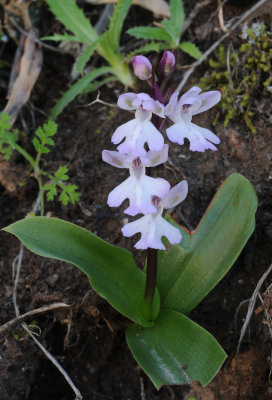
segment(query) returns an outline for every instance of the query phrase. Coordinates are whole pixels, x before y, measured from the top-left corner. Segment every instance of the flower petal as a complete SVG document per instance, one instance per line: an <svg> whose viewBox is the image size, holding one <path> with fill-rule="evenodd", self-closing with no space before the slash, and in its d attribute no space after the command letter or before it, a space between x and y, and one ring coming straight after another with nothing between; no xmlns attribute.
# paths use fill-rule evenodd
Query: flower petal
<svg viewBox="0 0 272 400"><path fill-rule="evenodd" d="M172 225L163 218L163 217L160 216L155 219L157 219L156 234L157 240L163 236L166 237L171 244L177 244L181 242L182 236L180 230Z"/></svg>
<svg viewBox="0 0 272 400"><path fill-rule="evenodd" d="M196 110L192 112L192 115L195 115L201 112L203 112L209 109L219 102L221 98L221 93L218 91L209 91L200 94L199 97L202 103L199 109Z"/></svg>
<svg viewBox="0 0 272 400"><path fill-rule="evenodd" d="M160 151L163 147L164 143L164 139L162 135L159 131L160 130L156 129L154 125L149 121L145 123L144 132L145 130L146 143L147 141L150 150L153 151Z"/></svg>
<svg viewBox="0 0 272 400"><path fill-rule="evenodd" d="M219 143L219 138L207 129L199 127L191 122L180 121L172 126L166 130L167 135L170 140L179 144L182 145L184 144L184 138L187 138L190 142L189 150L203 152L208 149L217 150L217 148L208 140L212 140L215 143Z"/></svg>
<svg viewBox="0 0 272 400"><path fill-rule="evenodd" d="M164 109L164 105L157 100L155 101L154 101L153 105L152 112L162 118L165 118Z"/></svg>
<svg viewBox="0 0 272 400"><path fill-rule="evenodd" d="M128 198L128 193L130 193L131 187L131 177L129 177L109 193L107 202L110 207L116 207L120 206L123 201L127 198Z"/></svg>
<svg viewBox="0 0 272 400"><path fill-rule="evenodd" d="M145 166L150 167L154 167L161 164L166 162L168 158L168 152L169 146L166 144L165 143L160 151L148 151L145 156L141 157L141 160Z"/></svg>
<svg viewBox="0 0 272 400"><path fill-rule="evenodd" d="M183 201L186 197L188 193L188 184L186 180L183 180L172 188L170 189L168 193L161 201L162 207L168 209L174 207Z"/></svg>
<svg viewBox="0 0 272 400"><path fill-rule="evenodd" d="M220 143L220 140L214 133L207 129L199 126L192 123L191 124L194 128L195 129L206 139L213 143L218 144Z"/></svg>
<svg viewBox="0 0 272 400"><path fill-rule="evenodd" d="M119 168L129 168L130 165L132 161L131 157L130 157L126 154L121 154L121 153L117 151L113 151L103 150L102 155L102 160L113 166Z"/></svg>
<svg viewBox="0 0 272 400"><path fill-rule="evenodd" d="M137 233L141 233L141 239L135 244L135 248L140 249L154 248L157 249L165 250L165 247L160 239L164 236L168 239L171 244L175 244L180 242L182 238L180 231L169 223L163 218L159 215L147 215L137 220L127 224L122 228L122 232L124 236L128 237L132 236Z"/></svg>
<svg viewBox="0 0 272 400"><path fill-rule="evenodd" d="M138 56L135 56L132 62L134 73L138 78L142 80L146 80L150 78L152 75L152 65L147 57L140 55L136 55Z"/></svg>
<svg viewBox="0 0 272 400"><path fill-rule="evenodd" d="M127 135L127 133L135 130L137 126L137 123L135 119L132 120L127 122L118 127L113 134L111 139L112 143L117 144L121 142Z"/></svg>
<svg viewBox="0 0 272 400"><path fill-rule="evenodd" d="M126 93L119 96L117 103L118 106L123 109L128 110L135 110L136 108L137 107L133 105L133 101L137 98L137 94L133 93L129 92L131 93Z"/></svg>
<svg viewBox="0 0 272 400"><path fill-rule="evenodd" d="M179 92L174 92L170 98L168 103L165 108L165 115L169 116L171 119L171 117L176 111L176 109L178 101Z"/></svg>
<svg viewBox="0 0 272 400"><path fill-rule="evenodd" d="M181 120L181 121L174 124L170 127L166 129L166 133L170 141L183 145L184 143L184 137L186 137L186 133L184 136L184 132L186 131L187 127L185 122Z"/></svg>

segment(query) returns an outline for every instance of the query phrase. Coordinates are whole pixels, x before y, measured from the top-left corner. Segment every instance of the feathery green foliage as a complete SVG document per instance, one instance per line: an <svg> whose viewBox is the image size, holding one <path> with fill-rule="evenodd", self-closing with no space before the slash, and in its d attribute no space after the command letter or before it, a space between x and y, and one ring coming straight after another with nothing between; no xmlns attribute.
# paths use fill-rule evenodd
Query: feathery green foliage
<svg viewBox="0 0 272 400"><path fill-rule="evenodd" d="M53 176L40 168L40 159L43 154L47 154L51 151L50 146L54 146L53 136L57 133L57 124L50 120L41 127L37 127L32 143L37 155L34 157L29 153L18 143L19 137L19 132L16 130L11 130L11 124L8 122L10 118L9 114L1 113L0 116L0 151L8 161L14 150L18 151L29 163L32 168L34 176L38 182L41 199L41 213L43 216L44 208L44 192L47 192L47 200L53 200L59 192L59 200L65 207L69 203L74 203L79 200L80 195L77 191L77 186L67 182L69 178L67 166L60 166Z"/></svg>

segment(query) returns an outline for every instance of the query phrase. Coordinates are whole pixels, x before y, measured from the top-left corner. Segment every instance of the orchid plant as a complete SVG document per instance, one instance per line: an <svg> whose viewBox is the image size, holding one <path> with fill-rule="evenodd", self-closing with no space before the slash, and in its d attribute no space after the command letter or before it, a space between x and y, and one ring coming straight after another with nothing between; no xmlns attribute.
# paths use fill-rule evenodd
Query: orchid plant
<svg viewBox="0 0 272 400"><path fill-rule="evenodd" d="M124 212L130 216L143 215L124 225L121 230L125 237L142 234L134 247L139 250L147 250L145 270L137 267L130 252L109 244L93 234L73 224L55 218L32 217L17 222L4 229L16 236L34 253L72 263L86 274L93 288L116 309L133 322L126 330L126 341L136 360L158 389L165 384L183 384L198 380L204 387L213 378L226 358L226 354L214 337L187 316L224 276L233 264L254 229L257 200L254 190L247 179L236 173L229 176L221 186L197 228L192 232L174 222L168 214L164 215L164 210L171 210L187 198L188 184L185 179L172 187L164 178L152 177L152 168L167 162L169 147L163 135L163 128L167 120L166 136L170 141L183 146L185 139L189 141L189 150L201 153L207 150L216 151L220 140L212 131L192 123L192 117L209 109L220 101L221 95L218 91L201 92L200 88L195 86L181 96L170 88L162 92L162 85L167 77L174 72L176 64L176 54L166 50L156 71L149 59L143 56L136 56L133 61L134 72L137 77L146 81L151 89L150 93L125 93L118 98L118 105L121 109L135 111L135 118L118 127L112 135L112 143L118 146L116 151L104 150L101 158L113 167L129 169L129 177L110 192L107 200L109 207L118 207L128 198L129 205Z"/></svg>

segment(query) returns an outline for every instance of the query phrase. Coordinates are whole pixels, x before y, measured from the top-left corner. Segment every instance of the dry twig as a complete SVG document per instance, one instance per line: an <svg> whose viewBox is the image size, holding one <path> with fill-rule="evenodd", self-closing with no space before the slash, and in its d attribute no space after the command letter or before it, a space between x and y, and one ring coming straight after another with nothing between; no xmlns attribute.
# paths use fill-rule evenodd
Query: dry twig
<svg viewBox="0 0 272 400"><path fill-rule="evenodd" d="M89 107L97 103L105 105L113 108L117 108L118 107L117 104L114 104L106 102L100 99L100 91L98 91L96 99L94 100L90 103L84 105L76 106L77 107Z"/></svg>
<svg viewBox="0 0 272 400"><path fill-rule="evenodd" d="M260 279L257 284L255 289L249 301L248 309L245 321L242 327L236 353L236 357L238 355L242 341L243 339L249 324L254 310L256 301L259 294L260 289L263 283L269 274L272 270L272 263L270 266Z"/></svg>
<svg viewBox="0 0 272 400"><path fill-rule="evenodd" d="M218 17L220 26L223 32L227 33L228 31L228 30L225 25L224 21L223 10L223 5L222 0L218 0Z"/></svg>
<svg viewBox="0 0 272 400"><path fill-rule="evenodd" d="M183 78L176 90L178 92L184 87L188 80L191 75L197 67L203 63L206 59L224 40L240 25L252 14L260 7L264 5L268 0L259 0L259 2L252 7L241 16L239 20L232 25L229 29L227 33L226 33L220 38L208 49L203 54L201 58L192 64L190 69L185 73Z"/></svg>
<svg viewBox="0 0 272 400"><path fill-rule="evenodd" d="M15 318L0 326L0 334L7 329L12 328L10 327L30 316L42 313L48 311L60 308L66 308L71 306L64 303L58 302L60 303L55 303L38 308L27 312Z"/></svg>

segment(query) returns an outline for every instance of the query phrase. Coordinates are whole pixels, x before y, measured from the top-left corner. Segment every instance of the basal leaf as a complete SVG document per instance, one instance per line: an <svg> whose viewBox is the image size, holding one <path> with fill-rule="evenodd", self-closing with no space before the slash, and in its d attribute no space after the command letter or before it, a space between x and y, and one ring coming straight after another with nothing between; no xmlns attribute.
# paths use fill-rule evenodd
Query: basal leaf
<svg viewBox="0 0 272 400"><path fill-rule="evenodd" d="M78 7L75 0L46 0L51 10L58 20L70 31L84 43L89 43L97 40L98 38L97 33L91 24L89 20L84 14L81 8Z"/></svg>
<svg viewBox="0 0 272 400"><path fill-rule="evenodd" d="M159 252L158 272L157 283L161 298L162 308L168 308L187 314L207 295L229 270L237 258L254 229L255 225L255 214L257 206L257 198L254 190L248 179L236 173L229 176L218 191L195 231L189 232L176 224L167 216L170 222L181 230L183 237L181 244L171 247L169 251Z"/></svg>
<svg viewBox="0 0 272 400"><path fill-rule="evenodd" d="M128 30L127 33L137 38L154 40L171 41L171 37L164 29L157 27L152 27L138 26L140 27L135 27Z"/></svg>
<svg viewBox="0 0 272 400"><path fill-rule="evenodd" d="M170 21L176 33L176 36L179 37L183 27L185 19L185 14L182 0L171 0L170 3Z"/></svg>
<svg viewBox="0 0 272 400"><path fill-rule="evenodd" d="M113 82L117 80L117 77L113 76L108 76L110 77L107 77L98 81L94 81L92 82L83 89L81 93L84 94L84 93L88 93L94 91L107 84L108 83Z"/></svg>
<svg viewBox="0 0 272 400"><path fill-rule="evenodd" d="M132 59L134 56L139 54L140 55L152 52L158 52L161 50L166 49L169 47L167 43L150 42L152 43L148 43L138 48L126 55L126 56L128 59Z"/></svg>
<svg viewBox="0 0 272 400"><path fill-rule="evenodd" d="M155 385L157 389L164 385L191 383L198 380L204 387L208 384L218 371L227 356L214 337L201 327L182 314L171 310L161 310L161 311L152 328L143 328L135 324L126 329L126 337L128 345L136 360Z"/></svg>
<svg viewBox="0 0 272 400"><path fill-rule="evenodd" d="M109 244L90 232L75 225L59 219L44 217L32 217L17 222L4 229L4 230L13 234L28 248L35 253L45 257L49 257L68 262L76 266L84 272L88 277L93 288L115 308L121 313L135 322L143 326L152 326L153 322L148 318L144 301L145 273L140 270L136 266L131 253L123 249ZM153 319L155 319L159 312L159 298L158 291L156 291L153 306Z"/></svg>
<svg viewBox="0 0 272 400"><path fill-rule="evenodd" d="M90 59L94 52L96 48L98 41L95 41L89 46L84 49L77 59L75 64L76 70L77 70L82 73L87 63Z"/></svg>
<svg viewBox="0 0 272 400"><path fill-rule="evenodd" d="M81 41L80 38L75 36L66 34L62 35L58 34L55 34L51 36L47 36L40 39L42 40L59 41L66 41L75 42L79 42Z"/></svg>
<svg viewBox="0 0 272 400"><path fill-rule="evenodd" d="M181 50L188 54L194 58L196 59L200 59L202 55L201 51L199 50L197 46L190 42L182 42L179 46Z"/></svg>
<svg viewBox="0 0 272 400"><path fill-rule="evenodd" d="M93 81L100 76L112 72L112 68L108 67L102 67L94 70L86 74L85 76L81 78L66 91L58 101L51 111L50 118L55 119L70 102L77 96L82 93L87 86Z"/></svg>
<svg viewBox="0 0 272 400"><path fill-rule="evenodd" d="M110 20L109 30L110 34L111 41L113 48L117 51L119 51L119 48L120 36L124 21L126 17L130 7L132 3L132 0L119 0L116 5L112 16Z"/></svg>

